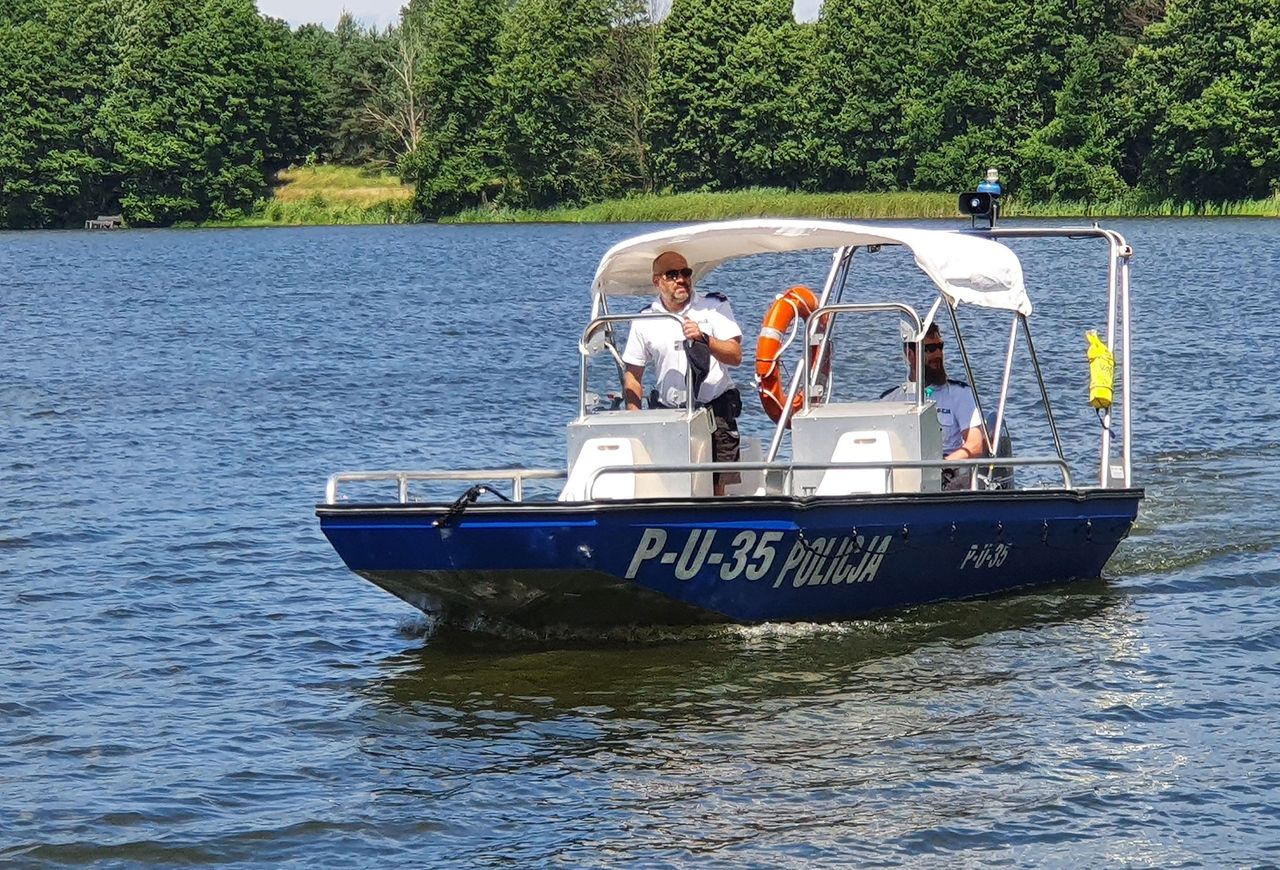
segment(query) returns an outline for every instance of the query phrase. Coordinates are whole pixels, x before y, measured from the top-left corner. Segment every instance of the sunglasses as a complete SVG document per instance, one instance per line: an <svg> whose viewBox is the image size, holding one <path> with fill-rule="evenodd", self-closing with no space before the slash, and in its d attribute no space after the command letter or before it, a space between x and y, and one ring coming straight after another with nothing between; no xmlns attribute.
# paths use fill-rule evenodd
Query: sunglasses
<svg viewBox="0 0 1280 870"><path fill-rule="evenodd" d="M690 279L694 271L690 268L686 267L681 269L670 269L659 274L664 278L672 282L678 278Z"/></svg>
<svg viewBox="0 0 1280 870"><path fill-rule="evenodd" d="M923 348L926 353L938 351L942 351L944 347L943 342L931 342L922 344ZM908 349L914 350L915 345L908 343Z"/></svg>

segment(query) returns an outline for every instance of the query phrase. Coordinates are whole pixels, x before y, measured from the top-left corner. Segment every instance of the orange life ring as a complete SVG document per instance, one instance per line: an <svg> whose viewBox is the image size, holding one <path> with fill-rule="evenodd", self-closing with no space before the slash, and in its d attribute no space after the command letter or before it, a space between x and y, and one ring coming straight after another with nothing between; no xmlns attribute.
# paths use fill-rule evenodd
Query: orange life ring
<svg viewBox="0 0 1280 870"><path fill-rule="evenodd" d="M784 346L784 339L796 316L806 320L818 307L818 298L809 288L797 284L778 297L765 314L757 343L755 370L758 390L764 411L776 423L782 415L786 397L779 357ZM794 398L787 416L787 425L790 426L790 417L803 406L804 396L803 387ZM816 354L818 349L815 345L810 354ZM811 365L816 360L811 356Z"/></svg>

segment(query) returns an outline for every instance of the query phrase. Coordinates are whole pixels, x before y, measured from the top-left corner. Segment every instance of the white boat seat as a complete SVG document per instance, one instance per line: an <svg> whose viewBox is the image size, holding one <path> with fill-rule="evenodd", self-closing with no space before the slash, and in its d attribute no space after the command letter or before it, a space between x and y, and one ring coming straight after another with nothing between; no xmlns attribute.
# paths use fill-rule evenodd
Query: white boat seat
<svg viewBox="0 0 1280 870"><path fill-rule="evenodd" d="M816 495L883 494L891 490L890 478L891 469L881 468L842 468L830 469L825 472L816 490ZM861 462L882 461L887 463L892 461L892 449L887 431L879 430L850 431L841 434L831 455L831 462Z"/></svg>
<svg viewBox="0 0 1280 870"><path fill-rule="evenodd" d="M586 441L574 461L565 486L559 497L558 501L584 501L588 499L587 492L593 473L600 468L652 464L647 451L638 439L622 437L594 437ZM637 496L637 475L631 471L597 476L592 492L594 500L613 499L631 499Z"/></svg>

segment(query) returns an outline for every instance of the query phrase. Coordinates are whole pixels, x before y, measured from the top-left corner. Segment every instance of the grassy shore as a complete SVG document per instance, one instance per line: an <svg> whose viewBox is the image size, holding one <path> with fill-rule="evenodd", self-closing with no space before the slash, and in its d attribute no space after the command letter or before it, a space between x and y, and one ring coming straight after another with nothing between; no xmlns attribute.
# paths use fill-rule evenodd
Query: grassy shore
<svg viewBox="0 0 1280 870"><path fill-rule="evenodd" d="M690 193L636 196L578 207L540 210L472 209L448 220L455 222L572 222L585 223L608 222L662 222L757 217L798 217L879 219L956 217L956 195L911 192L891 194L846 193L815 194L774 189L749 189L722 193Z"/></svg>
<svg viewBox="0 0 1280 870"><path fill-rule="evenodd" d="M518 210L495 207L476 208L440 220L444 223L560 222L571 223L629 222L675 222L768 216L865 220L958 218L956 193L810 193L764 188L720 193L691 193L635 196L578 207L543 210ZM392 173L329 165L285 169L278 177L279 185L270 199L260 201L250 217L220 225L251 226L410 223L415 220L411 207L413 189ZM1149 200L1136 196L1105 203L1066 201L1027 204L1010 197L1004 204L1004 217L1092 218L1097 217L1248 216L1280 217L1280 198L1211 204L1198 209L1191 204Z"/></svg>
<svg viewBox="0 0 1280 870"><path fill-rule="evenodd" d="M946 219L959 217L956 193L809 193L772 189L752 189L734 192L636 196L579 207L542 210L472 209L444 221L463 223L519 222L658 222L708 220L747 217L800 217L846 219ZM1004 217L1057 217L1258 216L1280 217L1280 198L1211 204L1198 209L1193 204L1148 200L1136 197L1104 203L1065 201L1023 204L1013 197L1004 202Z"/></svg>
<svg viewBox="0 0 1280 870"><path fill-rule="evenodd" d="M323 225L408 223L415 221L411 206L413 187L402 183L396 175L389 172L331 165L318 165L286 169L276 176L279 183L270 199L259 201L252 214L242 219L220 224L238 226Z"/></svg>
<svg viewBox="0 0 1280 870"><path fill-rule="evenodd" d="M1105 203L1089 203L1074 201L1052 201L1045 203L1020 203L1015 199L1010 201L1011 207L1002 212L1009 217L1280 217L1280 195L1263 200L1250 200L1208 203L1198 207L1192 203L1181 203L1171 200L1155 201L1137 197L1116 200Z"/></svg>

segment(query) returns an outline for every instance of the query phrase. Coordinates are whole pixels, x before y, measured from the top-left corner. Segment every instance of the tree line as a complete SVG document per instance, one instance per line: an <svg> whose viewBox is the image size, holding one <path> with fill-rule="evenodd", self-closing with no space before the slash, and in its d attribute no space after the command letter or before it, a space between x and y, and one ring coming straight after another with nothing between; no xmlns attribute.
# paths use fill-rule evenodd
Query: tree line
<svg viewBox="0 0 1280 870"><path fill-rule="evenodd" d="M393 168L415 188L414 209L427 219L477 207L536 208L580 204L642 192L717 191L761 186L808 191L960 190L970 188L984 167L996 165L1021 199L1106 201L1135 196L1195 203L1266 198L1280 190L1280 21L1275 0L827 0L817 22L797 23L788 0L675 0L661 21L643 0L411 0L394 27L370 29L345 16L332 31L312 24L294 29L258 14L253 0L0 0L0 226L73 226L92 214L119 210L135 226L236 218L254 209L280 168L309 161Z"/></svg>

